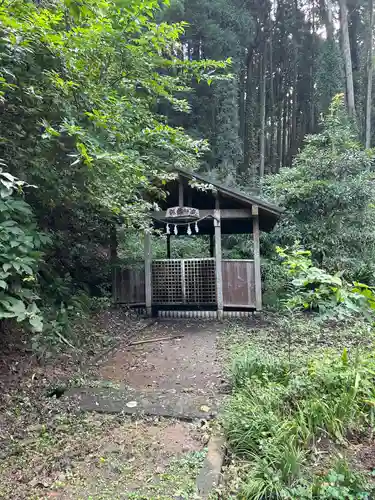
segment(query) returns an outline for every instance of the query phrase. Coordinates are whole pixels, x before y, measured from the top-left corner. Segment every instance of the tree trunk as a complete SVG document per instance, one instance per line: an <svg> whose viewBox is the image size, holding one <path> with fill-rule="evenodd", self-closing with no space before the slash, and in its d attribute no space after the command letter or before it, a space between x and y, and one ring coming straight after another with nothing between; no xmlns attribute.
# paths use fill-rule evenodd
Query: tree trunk
<svg viewBox="0 0 375 500"><path fill-rule="evenodd" d="M269 147L269 164L271 168L272 173L274 169L275 151L275 108L274 82L273 73L273 55L272 30L271 32L269 43L269 54L270 60L269 64L270 78L270 115L271 119L269 139L270 144Z"/></svg>
<svg viewBox="0 0 375 500"><path fill-rule="evenodd" d="M293 104L294 96L290 94L288 101L287 125L287 152L286 165L289 166L291 165L292 147L293 143L292 142L292 124L293 118L292 120L293 112Z"/></svg>
<svg viewBox="0 0 375 500"><path fill-rule="evenodd" d="M334 28L333 24L332 7L331 0L320 0L320 4L321 16L325 26L327 35L327 39L331 41L334 39Z"/></svg>
<svg viewBox="0 0 375 500"><path fill-rule="evenodd" d="M246 104L245 95L246 68L245 67L240 70L239 85L239 134L242 145L242 149L244 150L245 130L245 108Z"/></svg>
<svg viewBox="0 0 375 500"><path fill-rule="evenodd" d="M288 105L288 101L289 97L287 92L286 90L283 100L283 105L282 126L282 146L281 165L282 167L286 166L287 156L287 125Z"/></svg>
<svg viewBox="0 0 375 500"><path fill-rule="evenodd" d="M369 0L369 16L368 39L367 69L367 83L366 106L366 117L365 140L365 146L368 150L371 146L371 138L372 98L372 90L373 68L373 19L374 15L373 8L373 0Z"/></svg>
<svg viewBox="0 0 375 500"><path fill-rule="evenodd" d="M292 99L291 117L290 136L291 134L290 143L290 155L289 160L290 164L297 148L297 120L298 98L297 86L298 80L298 54L297 41L294 37L293 46L293 82ZM295 7L295 15L297 15L297 4Z"/></svg>
<svg viewBox="0 0 375 500"><path fill-rule="evenodd" d="M261 124L260 133L260 159L259 176L261 180L264 177L265 169L265 131L266 109L266 68L266 44L265 44L260 66L261 67L260 76L260 126Z"/></svg>
<svg viewBox="0 0 375 500"><path fill-rule="evenodd" d="M243 172L247 172L249 170L251 161L252 153L253 120L253 88L253 49L250 48L247 55L246 68L245 96L244 109L244 126L243 149L244 153L243 160Z"/></svg>
<svg viewBox="0 0 375 500"><path fill-rule="evenodd" d="M315 100L315 58L316 54L315 45L315 40L316 39L312 38L311 45L312 54L310 72L310 124L309 128L311 133L315 133L315 117L316 113ZM311 11L311 16L312 30L314 34L316 31L315 12L314 7Z"/></svg>
<svg viewBox="0 0 375 500"><path fill-rule="evenodd" d="M340 6L340 19L341 23L342 45L343 54L345 66L346 83L347 95L347 99L348 111L350 116L355 118L356 113L355 110L355 101L354 94L353 75L351 53L349 34L348 23L347 0L339 0Z"/></svg>
<svg viewBox="0 0 375 500"><path fill-rule="evenodd" d="M282 139L283 135L283 106L284 100L283 94L284 84L283 77L282 75L279 79L278 92L278 106L277 129L277 154L276 169L276 173L279 172L282 165L283 149Z"/></svg>

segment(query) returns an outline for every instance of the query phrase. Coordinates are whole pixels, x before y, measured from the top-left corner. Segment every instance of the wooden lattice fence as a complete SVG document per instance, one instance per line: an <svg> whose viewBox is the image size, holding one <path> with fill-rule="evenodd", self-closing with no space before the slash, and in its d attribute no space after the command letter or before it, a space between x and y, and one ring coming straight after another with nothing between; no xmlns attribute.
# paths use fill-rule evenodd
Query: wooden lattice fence
<svg viewBox="0 0 375 500"><path fill-rule="evenodd" d="M170 259L153 261L152 266L152 303L155 305L168 305L189 304L193 305L204 304L215 304L216 300L215 267L215 261L211 258L204 259Z"/></svg>
<svg viewBox="0 0 375 500"><path fill-rule="evenodd" d="M153 260L152 265L152 306L212 306L217 303L216 290L215 258L203 258L201 259L175 259ZM255 292L254 260L222 260L223 302L224 307L232 309L255 308L256 299ZM145 275L144 266L138 265L130 266L115 271L114 288L114 299L116 303L134 305L145 305Z"/></svg>

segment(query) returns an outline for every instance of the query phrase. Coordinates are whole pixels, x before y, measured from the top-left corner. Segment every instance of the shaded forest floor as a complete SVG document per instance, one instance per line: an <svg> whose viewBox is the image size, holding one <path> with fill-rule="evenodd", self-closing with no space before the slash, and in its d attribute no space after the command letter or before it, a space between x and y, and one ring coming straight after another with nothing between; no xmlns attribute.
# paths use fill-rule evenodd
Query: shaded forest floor
<svg viewBox="0 0 375 500"><path fill-rule="evenodd" d="M222 372L222 353L217 350L219 333L224 327L213 323L171 322L150 324L146 321L131 322L118 310L97 315L87 326L89 341L85 352L71 352L42 365L21 350L10 350L2 359L0 433L0 498L35 499L50 498L73 499L159 498L172 499L196 498L195 481L205 456L205 447L214 425L210 418L227 389ZM140 393L144 396L157 394L158 402L182 400L181 412L187 408L196 412L196 418L189 417L189 421L157 415L158 411L151 411L152 415L145 415L141 408L132 416L121 410L111 415L80 411L80 401L65 396L69 391L80 388L120 391L126 387L135 389L130 406L136 405ZM144 343L129 347L129 342L149 340L162 337L174 337L170 340Z"/></svg>

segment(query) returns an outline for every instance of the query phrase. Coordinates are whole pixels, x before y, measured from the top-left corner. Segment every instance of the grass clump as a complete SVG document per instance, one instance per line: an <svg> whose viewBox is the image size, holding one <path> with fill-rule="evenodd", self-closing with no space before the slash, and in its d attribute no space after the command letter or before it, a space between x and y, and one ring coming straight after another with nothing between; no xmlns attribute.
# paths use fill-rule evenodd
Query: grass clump
<svg viewBox="0 0 375 500"><path fill-rule="evenodd" d="M375 365L375 358L370 352L350 355L346 349L340 356L333 352L305 359L297 358L291 362L275 355L267 354L253 347L236 358L231 369L234 393L224 415L223 423L231 452L251 462L250 470L243 482L240 495L242 499L311 498L371 498L364 477L352 471L346 462L319 463L320 458L319 448L322 442L332 446L336 452L345 447L349 433L357 434L367 431L373 422Z"/></svg>

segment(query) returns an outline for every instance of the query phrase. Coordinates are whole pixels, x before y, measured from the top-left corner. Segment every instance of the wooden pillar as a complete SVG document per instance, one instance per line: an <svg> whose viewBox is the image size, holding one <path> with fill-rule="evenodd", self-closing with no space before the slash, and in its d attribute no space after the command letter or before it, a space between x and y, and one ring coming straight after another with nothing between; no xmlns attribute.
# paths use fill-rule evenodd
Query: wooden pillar
<svg viewBox="0 0 375 500"><path fill-rule="evenodd" d="M171 257L171 236L169 233L167 236L167 258L170 259Z"/></svg>
<svg viewBox="0 0 375 500"><path fill-rule="evenodd" d="M144 237L144 249L145 271L145 299L146 311L148 316L152 316L152 258L151 235L151 229L146 231Z"/></svg>
<svg viewBox="0 0 375 500"><path fill-rule="evenodd" d="M254 257L255 288L256 304L256 310L262 310L262 299L261 278L260 255L260 241L259 218L259 208L257 205L253 205L252 208L253 235Z"/></svg>
<svg viewBox="0 0 375 500"><path fill-rule="evenodd" d="M214 212L215 247L215 257L216 289L217 311L217 316L220 321L223 317L223 304L222 271L222 259L221 236L221 219L219 205L219 201L217 198L216 203L216 208Z"/></svg>

